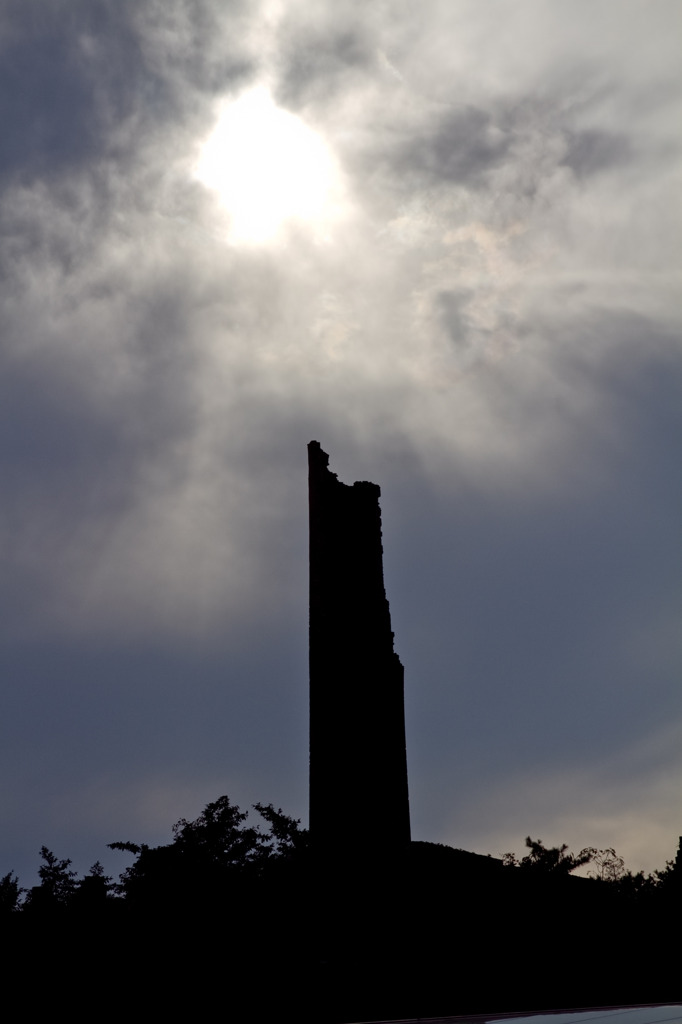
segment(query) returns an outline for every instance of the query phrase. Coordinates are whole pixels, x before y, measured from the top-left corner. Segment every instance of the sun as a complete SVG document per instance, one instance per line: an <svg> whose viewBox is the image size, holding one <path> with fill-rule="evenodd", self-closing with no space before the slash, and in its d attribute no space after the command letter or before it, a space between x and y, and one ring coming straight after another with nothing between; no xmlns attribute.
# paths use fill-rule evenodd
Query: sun
<svg viewBox="0 0 682 1024"><path fill-rule="evenodd" d="M343 197L342 175L337 162L324 140L298 117L277 106L266 87L258 86L244 93L235 100L221 103L216 125L201 149L193 174L197 180L216 193L229 218L229 237L231 242L259 245L275 240L287 225L297 221L323 237L332 224L342 215Z"/></svg>

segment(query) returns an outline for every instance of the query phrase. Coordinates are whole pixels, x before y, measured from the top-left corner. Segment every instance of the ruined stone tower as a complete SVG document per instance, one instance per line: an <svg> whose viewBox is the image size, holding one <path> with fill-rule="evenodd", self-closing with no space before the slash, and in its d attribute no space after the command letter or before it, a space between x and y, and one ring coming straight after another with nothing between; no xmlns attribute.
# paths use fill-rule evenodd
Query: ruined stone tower
<svg viewBox="0 0 682 1024"><path fill-rule="evenodd" d="M329 457L315 440L308 445L309 463L310 583L310 835L316 848L341 849L349 844L402 844L410 841L402 665L393 648L390 614L384 588L381 534L380 487L367 481L345 486L328 468Z"/></svg>

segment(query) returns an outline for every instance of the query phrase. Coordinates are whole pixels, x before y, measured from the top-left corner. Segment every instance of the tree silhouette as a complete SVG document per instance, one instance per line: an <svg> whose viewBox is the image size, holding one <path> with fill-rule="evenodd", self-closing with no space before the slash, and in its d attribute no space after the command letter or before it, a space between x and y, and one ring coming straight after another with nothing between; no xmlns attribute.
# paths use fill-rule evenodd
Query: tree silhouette
<svg viewBox="0 0 682 1024"><path fill-rule="evenodd" d="M223 867L244 866L266 856L267 839L259 829L254 827L243 827L249 812L241 812L238 806L231 804L227 796L223 796L214 802L208 804L196 820L190 822L183 818L173 826L174 846L179 850Z"/></svg>
<svg viewBox="0 0 682 1024"><path fill-rule="evenodd" d="M592 861L594 868L588 873L588 877L594 878L606 882L615 882L622 878L626 873L623 858L617 855L614 848L608 848L606 849L595 849L593 852Z"/></svg>
<svg viewBox="0 0 682 1024"><path fill-rule="evenodd" d="M104 873L104 868L100 862L96 861L94 865L90 868L89 873L79 880L71 897L71 905L78 910L92 913L102 910L112 899L113 879Z"/></svg>
<svg viewBox="0 0 682 1024"><path fill-rule="evenodd" d="M19 885L18 877L11 871L0 879L0 914L12 912L18 909L21 895L24 891Z"/></svg>
<svg viewBox="0 0 682 1024"><path fill-rule="evenodd" d="M308 848L308 834L297 821L271 805L255 804L253 819L224 796L208 804L196 819L176 821L167 846L118 841L110 847L131 853L133 862L115 886L98 861L82 879L47 847L41 849L40 881L22 905L20 883L12 871L0 880L1 925L14 961L6 971L47 969L58 986L77 962L84 977L103 992L109 983L109 966L124 948L128 951L118 979L129 1002L144 988L158 1000L158 979L182 977L192 998L209 988L205 980L228 963L241 991L227 995L234 1015L245 1019L253 1014L253 992L271 1017L281 1010L283 995L293 983L303 1002L296 1019L318 1023L321 1002L331 1009L327 1021L434 1016L442 1005L453 1006L452 969L457 964L457 1006L465 1013L529 1002L549 1008L569 999L573 1005L600 1005L614 999L614 978L620 979L622 941L626 941L638 968L617 982L617 1002L650 1002L663 984L673 987L679 974L678 951L671 940L678 917L682 846L675 862L647 876L627 871L613 848L569 851L566 844L550 847L528 835L523 858L507 853L502 865L499 860L436 844L412 843L410 849L367 850L360 835L355 849L327 863ZM568 973L552 942L533 950L533 971L528 974L528 950L522 943L500 949L490 935L490 922L500 926L519 920L529 921L537 934L551 934L559 921L564 945L580 949L586 929L599 930L604 939L599 958L582 963L580 971ZM484 962L490 977L481 1006L480 964ZM589 877L571 878L572 871L589 863ZM45 967L46 936L55 938ZM175 1003L176 986L165 994Z"/></svg>
<svg viewBox="0 0 682 1024"><path fill-rule="evenodd" d="M32 887L25 902L25 909L32 911L45 911L64 910L69 904L76 888L76 872L70 869L71 859L61 860L45 846L41 846L40 854L44 863L37 869L41 881L39 886Z"/></svg>
<svg viewBox="0 0 682 1024"><path fill-rule="evenodd" d="M589 863L593 860L597 852L594 848L585 848L576 855L568 853L568 845L563 843L560 847L546 848L540 839L534 840L528 835L525 840L525 845L531 851L519 861L514 853L506 853L503 857L503 863L507 866L516 867L539 874L564 876Z"/></svg>
<svg viewBox="0 0 682 1024"><path fill-rule="evenodd" d="M236 874L254 879L261 875L271 864L290 858L304 850L307 844L307 831L300 828L300 822L269 805L255 804L255 808L268 825L267 832L258 826L246 826L248 814L232 803L226 795L208 804L195 820L180 819L173 827L173 842L164 846L154 847L127 842L109 843L110 848L135 853L136 861L122 874L119 892L133 902L173 903L185 906L198 906L207 901L222 898Z"/></svg>

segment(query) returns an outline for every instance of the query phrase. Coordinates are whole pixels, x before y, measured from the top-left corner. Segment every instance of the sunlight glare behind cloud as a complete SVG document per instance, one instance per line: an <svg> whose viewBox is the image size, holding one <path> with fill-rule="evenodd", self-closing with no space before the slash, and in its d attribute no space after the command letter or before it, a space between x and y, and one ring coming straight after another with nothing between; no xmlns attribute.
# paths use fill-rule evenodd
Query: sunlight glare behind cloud
<svg viewBox="0 0 682 1024"><path fill-rule="evenodd" d="M222 103L216 126L202 147L194 172L196 179L217 194L230 219L229 238L234 243L261 245L273 241L285 225L293 221L304 224L324 238L333 221L341 216L342 196L341 174L334 157L323 139L296 116L276 106L267 88L260 86L246 92L235 100Z"/></svg>

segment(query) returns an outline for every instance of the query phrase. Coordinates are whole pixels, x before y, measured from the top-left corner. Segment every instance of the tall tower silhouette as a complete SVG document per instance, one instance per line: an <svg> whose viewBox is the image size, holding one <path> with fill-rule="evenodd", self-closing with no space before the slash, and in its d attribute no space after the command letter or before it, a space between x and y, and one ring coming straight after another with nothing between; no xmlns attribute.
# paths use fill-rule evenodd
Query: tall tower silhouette
<svg viewBox="0 0 682 1024"><path fill-rule="evenodd" d="M352 843L408 844L410 829L404 716L403 667L393 648L390 614L384 588L379 485L367 482L343 485L328 468L329 458L316 440L308 444L310 549L310 835L316 849L341 849Z"/></svg>

